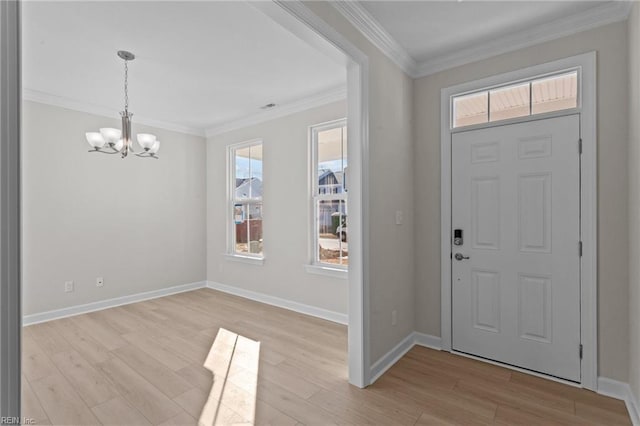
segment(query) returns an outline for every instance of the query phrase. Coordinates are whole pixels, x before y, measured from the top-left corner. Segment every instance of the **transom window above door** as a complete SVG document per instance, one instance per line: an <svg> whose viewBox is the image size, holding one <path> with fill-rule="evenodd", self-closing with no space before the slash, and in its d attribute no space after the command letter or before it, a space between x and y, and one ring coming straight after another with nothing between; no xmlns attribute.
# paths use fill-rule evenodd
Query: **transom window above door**
<svg viewBox="0 0 640 426"><path fill-rule="evenodd" d="M456 128L528 116L562 110L578 108L578 69L571 71L512 83L471 93L456 95L451 98L452 128Z"/></svg>

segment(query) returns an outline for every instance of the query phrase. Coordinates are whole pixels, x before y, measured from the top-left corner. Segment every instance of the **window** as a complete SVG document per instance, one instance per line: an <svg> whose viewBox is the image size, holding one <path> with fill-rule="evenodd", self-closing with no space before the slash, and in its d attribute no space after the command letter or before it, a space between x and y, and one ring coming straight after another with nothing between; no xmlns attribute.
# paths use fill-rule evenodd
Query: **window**
<svg viewBox="0 0 640 426"><path fill-rule="evenodd" d="M347 134L346 119L336 121L311 127L312 157L312 173L313 245L314 259L313 263L318 265L346 269L348 265L348 230L347 215L348 211L347 190Z"/></svg>
<svg viewBox="0 0 640 426"><path fill-rule="evenodd" d="M230 180L229 184L230 192L229 202L230 220L230 231L229 252L233 255L256 257L261 258L263 254L263 217L262 213L263 205L263 150L262 141L252 141L229 147L229 174Z"/></svg>
<svg viewBox="0 0 640 426"><path fill-rule="evenodd" d="M453 97L452 103L453 121L453 128L503 120L556 111L578 108L578 70L570 72L543 77L468 94Z"/></svg>

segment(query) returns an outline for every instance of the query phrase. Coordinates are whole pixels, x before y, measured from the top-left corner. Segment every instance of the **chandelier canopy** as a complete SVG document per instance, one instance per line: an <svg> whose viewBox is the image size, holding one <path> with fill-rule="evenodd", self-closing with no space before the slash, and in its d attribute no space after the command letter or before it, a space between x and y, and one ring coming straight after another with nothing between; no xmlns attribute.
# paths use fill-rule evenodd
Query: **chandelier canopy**
<svg viewBox="0 0 640 426"><path fill-rule="evenodd" d="M128 62L135 59L135 55L127 51L118 51L117 55L124 60L124 111L120 112L122 123L121 129L111 128L100 128L98 132L87 132L86 137L87 141L92 148L89 152L98 152L106 154L121 154L121 158L125 158L130 153L134 154L139 157L158 159L157 153L159 149L160 144L155 135L143 133L137 134L137 140L143 151L136 153L133 148L131 128L131 119L133 114L128 111Z"/></svg>

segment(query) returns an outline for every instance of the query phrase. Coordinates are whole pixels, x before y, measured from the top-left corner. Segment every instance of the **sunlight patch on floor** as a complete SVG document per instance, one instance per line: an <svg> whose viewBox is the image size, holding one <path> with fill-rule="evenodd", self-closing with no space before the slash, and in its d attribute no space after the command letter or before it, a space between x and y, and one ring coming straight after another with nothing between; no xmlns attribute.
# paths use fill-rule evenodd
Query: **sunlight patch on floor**
<svg viewBox="0 0 640 426"><path fill-rule="evenodd" d="M256 399L260 351L260 343L237 334L223 328L220 328L203 366L213 373L213 382L211 390L203 408L199 420L199 425L209 426L224 424L251 424L255 423Z"/></svg>

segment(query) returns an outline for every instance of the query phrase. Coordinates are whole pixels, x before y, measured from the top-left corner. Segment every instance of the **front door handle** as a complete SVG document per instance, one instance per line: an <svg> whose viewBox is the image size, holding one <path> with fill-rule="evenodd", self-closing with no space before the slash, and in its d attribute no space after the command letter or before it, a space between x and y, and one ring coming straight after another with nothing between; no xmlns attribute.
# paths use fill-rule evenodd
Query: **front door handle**
<svg viewBox="0 0 640 426"><path fill-rule="evenodd" d="M464 256L460 253L456 253L454 256L456 260L460 261L464 259L470 259L470 257L466 256Z"/></svg>

